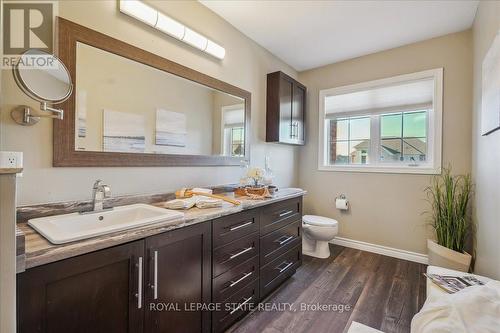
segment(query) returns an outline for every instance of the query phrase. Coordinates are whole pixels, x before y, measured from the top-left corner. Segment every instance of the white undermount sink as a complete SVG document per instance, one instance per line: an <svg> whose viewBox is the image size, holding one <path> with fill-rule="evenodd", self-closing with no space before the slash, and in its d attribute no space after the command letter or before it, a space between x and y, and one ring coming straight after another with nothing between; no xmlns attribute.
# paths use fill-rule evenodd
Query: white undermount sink
<svg viewBox="0 0 500 333"><path fill-rule="evenodd" d="M172 220L177 220L185 216L182 212L175 211L144 204L135 204L124 206L116 207L112 210L85 214L75 213L32 219L27 223L51 242L55 244L60 244L88 238L159 222L164 222Z"/></svg>

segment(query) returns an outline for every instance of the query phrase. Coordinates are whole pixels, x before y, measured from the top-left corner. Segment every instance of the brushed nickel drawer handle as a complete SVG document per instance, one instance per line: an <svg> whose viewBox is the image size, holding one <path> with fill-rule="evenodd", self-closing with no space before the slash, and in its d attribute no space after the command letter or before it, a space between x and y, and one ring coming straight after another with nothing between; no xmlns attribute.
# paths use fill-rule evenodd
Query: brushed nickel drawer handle
<svg viewBox="0 0 500 333"><path fill-rule="evenodd" d="M281 273L285 271L291 266L293 265L293 262L289 262L291 263L287 263L285 266L285 267L282 268L276 267L277 271L278 269L280 274Z"/></svg>
<svg viewBox="0 0 500 333"><path fill-rule="evenodd" d="M230 227L229 230L230 231L234 231L239 229L250 225L253 224L253 221L248 221L250 222L247 222L243 224L235 226Z"/></svg>
<svg viewBox="0 0 500 333"><path fill-rule="evenodd" d="M250 272L249 272L245 274L239 279L235 281L229 281L231 282L229 286L230 288L233 287L241 282L254 273L252 272L254 271Z"/></svg>
<svg viewBox="0 0 500 333"><path fill-rule="evenodd" d="M283 212L279 214L279 217L283 217L292 213L293 213L293 210L290 210Z"/></svg>
<svg viewBox="0 0 500 333"><path fill-rule="evenodd" d="M252 247L245 248L245 249L235 254L230 255L229 260L230 258L230 260L235 258L254 249L253 245Z"/></svg>
<svg viewBox="0 0 500 333"><path fill-rule="evenodd" d="M139 257L138 259L138 263L136 266L138 269L138 291L135 295L137 298L137 308L140 309L142 308L142 291L143 275L142 270L143 272L143 257Z"/></svg>
<svg viewBox="0 0 500 333"><path fill-rule="evenodd" d="M281 237L274 242L280 243L279 244L280 246L288 242L294 238L296 237L292 236L288 236L290 237L283 236ZM287 237L286 238L282 240L283 237Z"/></svg>
<svg viewBox="0 0 500 333"><path fill-rule="evenodd" d="M234 313L240 309L252 299L253 298L252 296L246 299L243 300L245 301L241 303L236 307L229 313L230 315Z"/></svg>
<svg viewBox="0 0 500 333"><path fill-rule="evenodd" d="M154 274L153 279L154 277L154 284L153 286L154 290L154 299L156 300L158 297L158 251L154 251Z"/></svg>

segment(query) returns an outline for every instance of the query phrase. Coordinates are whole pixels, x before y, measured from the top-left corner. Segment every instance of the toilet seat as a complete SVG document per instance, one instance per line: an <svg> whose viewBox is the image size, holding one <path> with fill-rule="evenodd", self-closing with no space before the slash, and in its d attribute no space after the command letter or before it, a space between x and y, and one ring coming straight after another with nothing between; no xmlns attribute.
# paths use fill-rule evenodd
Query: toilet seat
<svg viewBox="0 0 500 333"><path fill-rule="evenodd" d="M338 225L338 221L334 220L335 219L327 218L322 216L310 215L304 215L303 218L303 223L306 224L321 227L333 227Z"/></svg>

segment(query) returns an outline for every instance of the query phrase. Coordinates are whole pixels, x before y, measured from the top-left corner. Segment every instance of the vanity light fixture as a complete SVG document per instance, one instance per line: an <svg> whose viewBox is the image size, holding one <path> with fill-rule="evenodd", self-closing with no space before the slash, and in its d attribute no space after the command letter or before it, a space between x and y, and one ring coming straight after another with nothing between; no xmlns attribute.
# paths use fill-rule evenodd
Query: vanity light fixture
<svg viewBox="0 0 500 333"><path fill-rule="evenodd" d="M167 34L188 44L215 57L219 59L223 59L225 55L225 49L221 46L202 35L164 14L146 4L142 1L138 0L120 0L120 11L157 29L162 32Z"/></svg>

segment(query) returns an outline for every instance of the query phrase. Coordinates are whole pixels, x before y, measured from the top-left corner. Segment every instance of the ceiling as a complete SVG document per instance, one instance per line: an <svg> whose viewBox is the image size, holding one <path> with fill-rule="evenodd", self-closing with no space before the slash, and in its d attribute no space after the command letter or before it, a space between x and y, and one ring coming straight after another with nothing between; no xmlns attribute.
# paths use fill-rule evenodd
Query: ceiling
<svg viewBox="0 0 500 333"><path fill-rule="evenodd" d="M447 0L425 1L337 1L302 0L298 1L257 1L198 0L219 15L243 33L299 71L305 70L340 61L408 44L443 35L464 30L471 27L479 1L451 1Z"/></svg>

